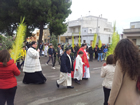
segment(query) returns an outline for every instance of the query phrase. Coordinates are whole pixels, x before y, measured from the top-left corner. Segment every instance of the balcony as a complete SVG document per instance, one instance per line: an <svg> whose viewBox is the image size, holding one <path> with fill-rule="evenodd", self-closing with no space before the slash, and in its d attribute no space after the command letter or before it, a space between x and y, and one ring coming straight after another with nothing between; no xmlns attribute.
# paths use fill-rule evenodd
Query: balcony
<svg viewBox="0 0 140 105"><path fill-rule="evenodd" d="M140 28L134 28L130 29L124 29L124 32L122 33L127 34L135 34L140 33Z"/></svg>
<svg viewBox="0 0 140 105"><path fill-rule="evenodd" d="M77 21L73 21L69 22L68 26L71 27L81 26L81 21L75 20Z"/></svg>

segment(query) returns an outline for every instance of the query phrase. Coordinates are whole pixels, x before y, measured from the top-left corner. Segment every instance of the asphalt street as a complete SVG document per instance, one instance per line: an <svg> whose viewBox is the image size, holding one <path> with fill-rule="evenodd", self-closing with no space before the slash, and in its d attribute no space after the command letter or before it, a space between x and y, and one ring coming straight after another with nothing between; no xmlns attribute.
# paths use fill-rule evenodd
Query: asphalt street
<svg viewBox="0 0 140 105"><path fill-rule="evenodd" d="M17 92L15 98L15 105L103 105L103 92L102 85L101 85L103 80L100 76L101 67L103 63L104 62L97 62L95 59L93 62L89 62L90 64L90 68L91 78L88 80L82 80L80 85L76 84L73 80L73 83L74 89L67 89L66 87L60 86L59 90L56 86L56 81L59 77L60 69L60 67L57 62L56 64L56 68L55 70L51 69L51 61L48 67L47 65L46 67L45 62L46 62L48 58L46 57L41 57L40 62L41 60L41 64L43 71L43 73L47 79L47 81L45 84L41 85L28 84L28 85L22 83L23 78L24 74L21 69L21 75L17 77L18 87Z"/></svg>

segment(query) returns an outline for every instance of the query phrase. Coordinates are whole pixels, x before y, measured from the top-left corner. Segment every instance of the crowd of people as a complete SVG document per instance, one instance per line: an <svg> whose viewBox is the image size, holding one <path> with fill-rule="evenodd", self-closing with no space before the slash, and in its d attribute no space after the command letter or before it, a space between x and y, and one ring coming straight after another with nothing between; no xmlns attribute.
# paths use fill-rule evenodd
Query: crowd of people
<svg viewBox="0 0 140 105"><path fill-rule="evenodd" d="M73 48L69 45L67 45L67 48L59 44L56 50L52 44L46 44L40 43L40 47L37 47L37 42L33 41L34 42L24 44L24 46L21 52L21 58L16 61L18 65L16 65L14 60L10 57L10 53L6 50L0 51L0 105L5 105L5 102L7 102L7 105L14 105L14 98L16 93L17 85L17 81L15 77L16 76L20 75L20 69L23 64L23 70L24 74L23 81L24 84L43 84L47 81L46 77L42 74L42 68L40 62L40 56L44 56L48 58L46 65L49 66L50 59L52 62L52 69L55 69L56 58L58 58L58 62L60 66L60 77L56 82L56 86L60 89L60 85L65 86L69 89L73 89L74 87L72 84L72 78L74 79L75 83L80 84L82 79L88 80L90 77L90 69L89 61L93 61L93 55L97 61L101 60L101 61L105 60L107 62L102 65L101 71L101 77L104 78L102 85L104 93L104 105L140 105L140 72L139 68L140 62L139 48L129 39L122 39L117 45L115 49L114 54L110 55L106 58L106 54L110 45L103 45L99 49L97 44L95 48L90 47L88 48L87 44L82 44L80 48L77 44Z"/></svg>

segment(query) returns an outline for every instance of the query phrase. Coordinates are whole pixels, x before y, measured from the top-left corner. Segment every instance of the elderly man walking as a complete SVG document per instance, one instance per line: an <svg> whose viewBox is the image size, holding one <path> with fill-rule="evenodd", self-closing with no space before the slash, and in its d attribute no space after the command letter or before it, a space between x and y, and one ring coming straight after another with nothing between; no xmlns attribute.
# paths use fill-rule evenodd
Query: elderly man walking
<svg viewBox="0 0 140 105"><path fill-rule="evenodd" d="M72 86L71 73L72 69L73 71L73 64L72 60L70 56L71 52L71 49L67 48L64 54L62 55L61 60L60 76L60 77L59 81L58 79L56 83L58 88L59 88L59 85L67 86L67 88L71 89L75 88Z"/></svg>

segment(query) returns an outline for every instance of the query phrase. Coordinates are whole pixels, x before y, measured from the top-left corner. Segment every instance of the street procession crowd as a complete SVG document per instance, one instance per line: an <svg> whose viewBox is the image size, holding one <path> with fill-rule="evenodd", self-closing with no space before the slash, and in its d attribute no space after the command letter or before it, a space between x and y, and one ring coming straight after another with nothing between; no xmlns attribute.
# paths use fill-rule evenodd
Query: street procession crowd
<svg viewBox="0 0 140 105"><path fill-rule="evenodd" d="M46 44L40 43L40 47L37 48L38 43L34 41L30 43L24 43L24 46L21 52L21 57L19 60L15 61L11 58L8 50L4 50L0 51L0 105L5 105L6 101L8 105L14 105L14 98L16 93L17 85L17 81L15 77L20 75L20 70L23 65L23 70L24 74L23 81L24 84L43 84L47 81L46 77L42 74L42 68L40 62L40 57L44 56L48 58L48 60L45 65L48 66L49 62L52 61L52 69L55 69L55 64L57 59L60 66L60 78L56 81L56 85L59 89L61 85L69 89L73 89L72 82L72 78L78 84L80 84L80 81L84 79L87 80L90 78L90 69L89 61L93 62L93 56L99 62L104 60L107 62L102 65L100 75L104 79L102 84L104 93L104 101L103 105L140 105L140 58L139 49L129 38L120 40L115 49L113 54L108 56L106 55L108 51L110 46L103 44L100 49L97 44L95 48L91 46L87 46L85 43L80 46L76 44L73 49L69 44L65 47L64 45L59 44L56 50L52 44Z"/></svg>

